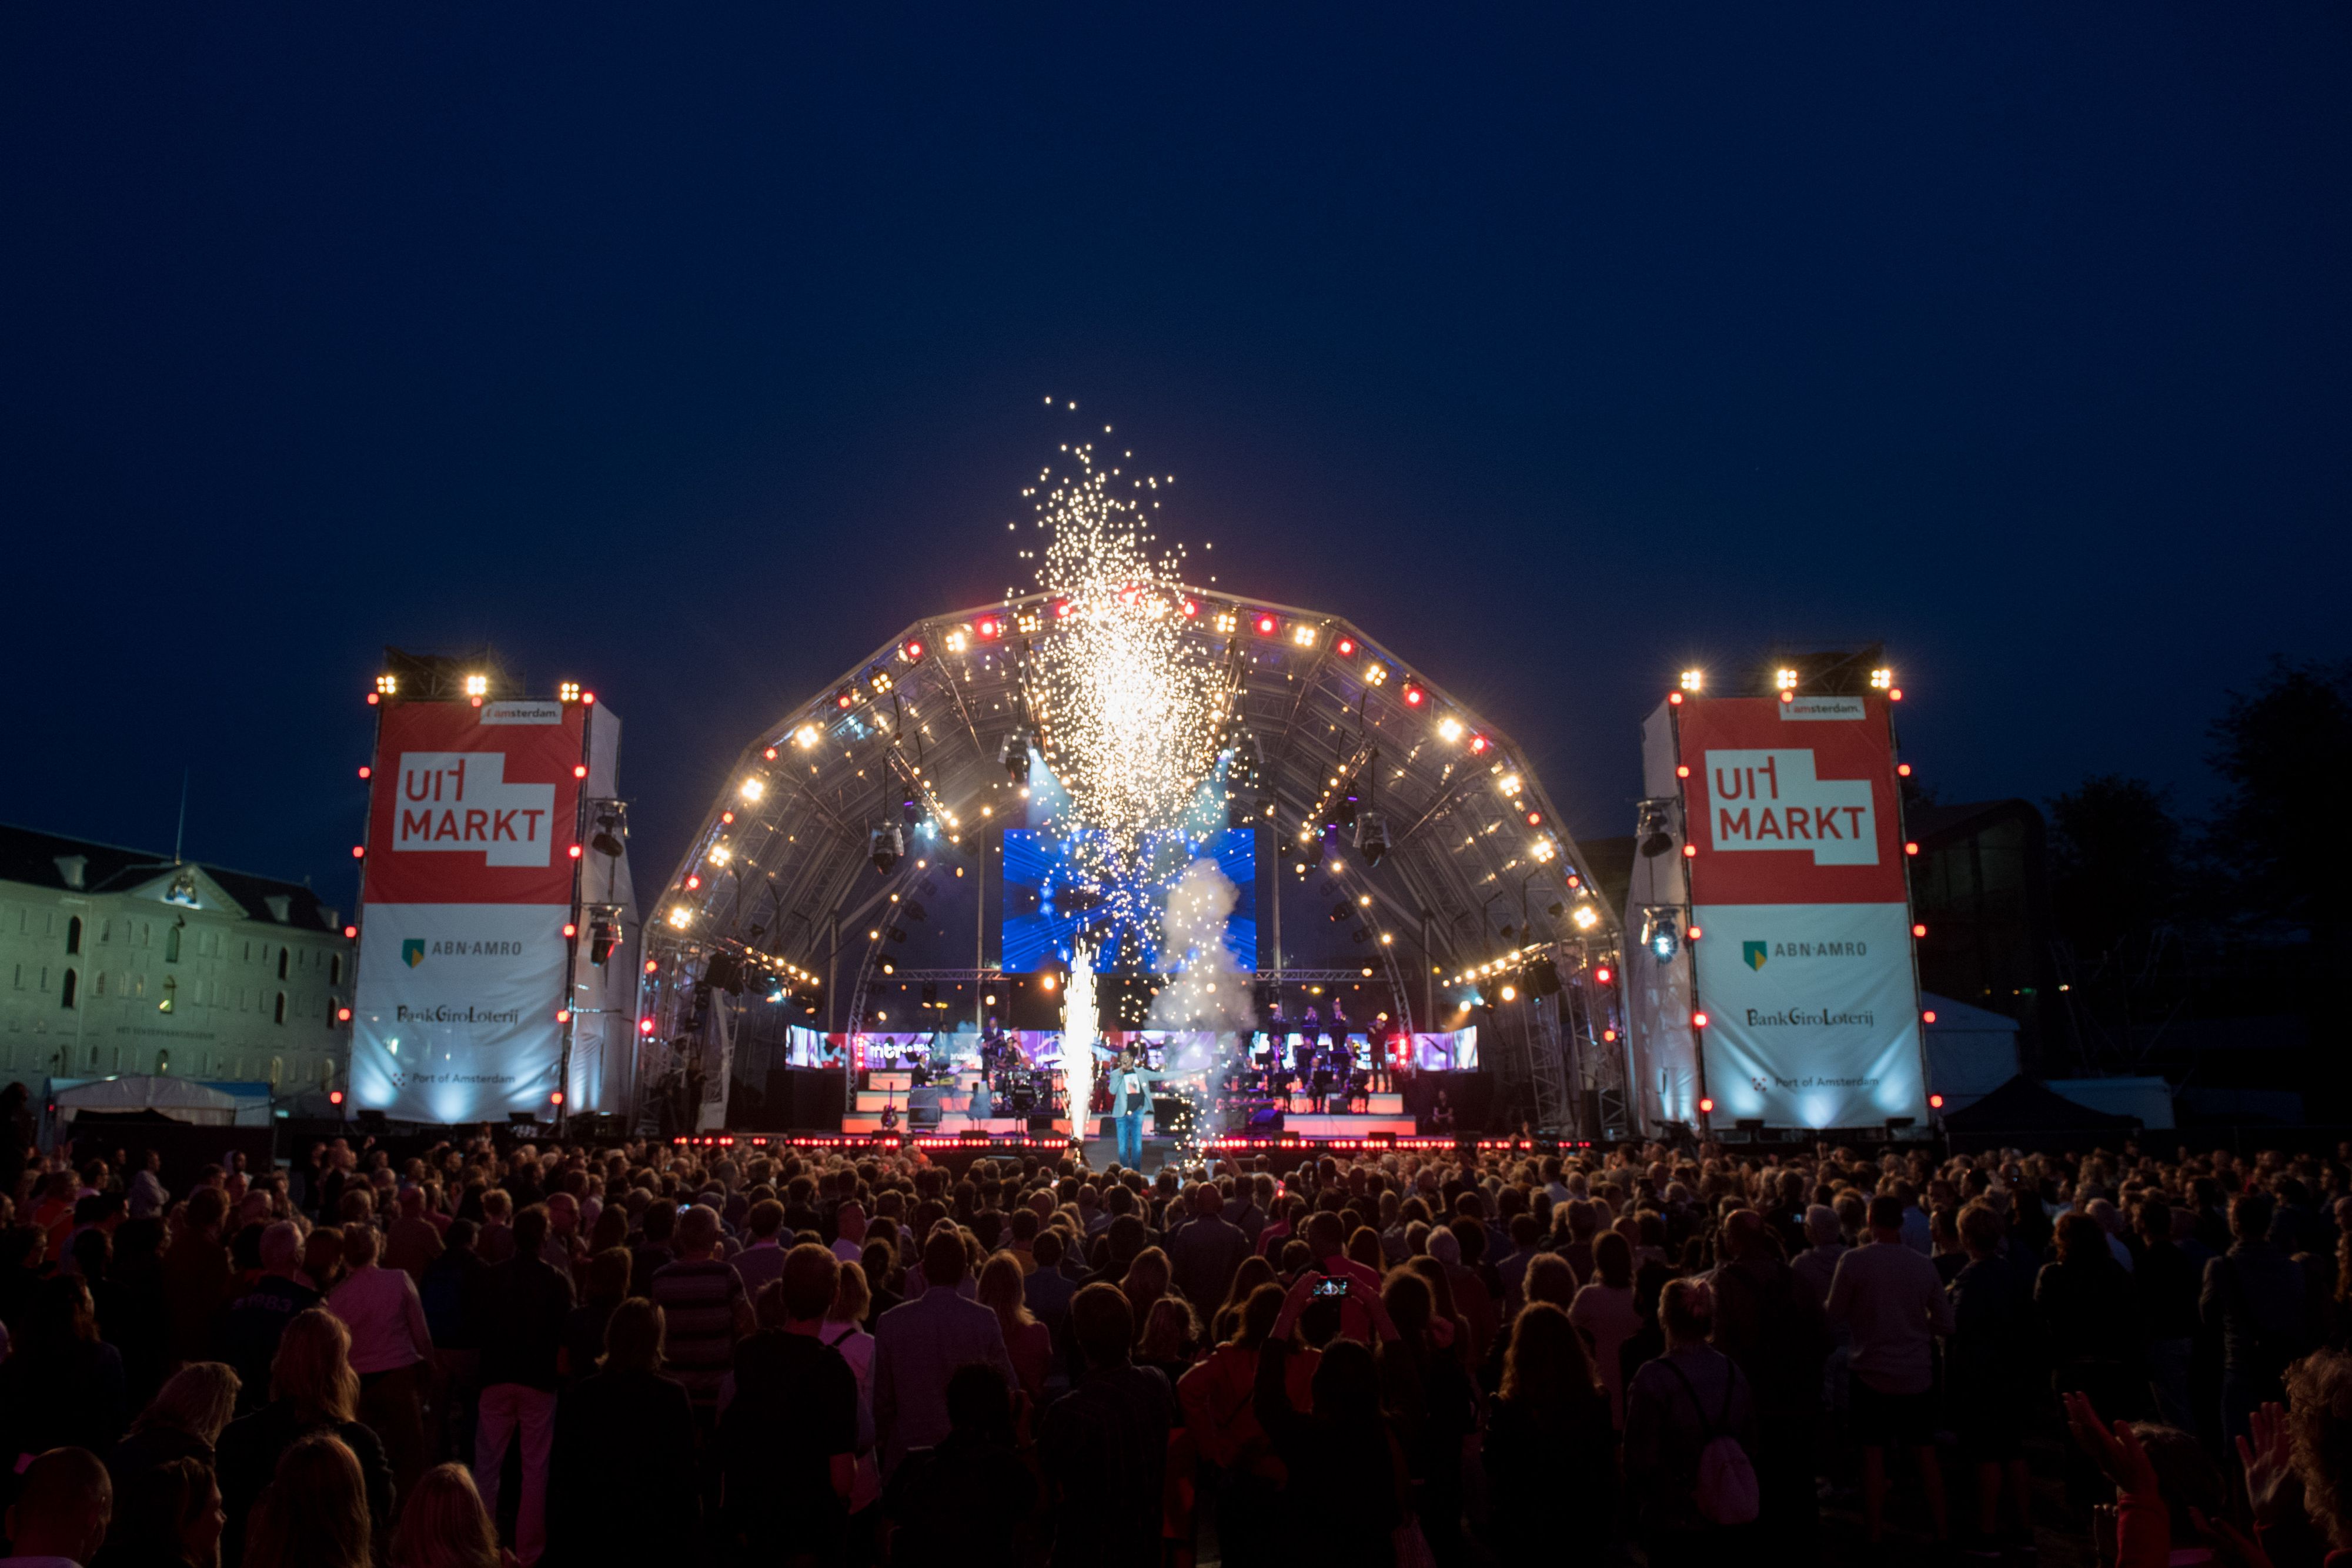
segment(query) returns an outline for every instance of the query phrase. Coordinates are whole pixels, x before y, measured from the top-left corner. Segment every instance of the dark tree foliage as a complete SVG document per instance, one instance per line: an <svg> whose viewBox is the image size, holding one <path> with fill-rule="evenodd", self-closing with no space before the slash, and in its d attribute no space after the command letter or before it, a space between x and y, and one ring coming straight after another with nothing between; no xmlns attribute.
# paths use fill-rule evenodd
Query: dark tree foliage
<svg viewBox="0 0 2352 1568"><path fill-rule="evenodd" d="M2052 911L2057 929L2079 964L2090 968L2130 960L2186 908L2192 869L2184 862L2182 827L2169 810L2166 792L2141 779L2105 774L2086 779L2074 789L2049 800Z"/></svg>
<svg viewBox="0 0 2352 1568"><path fill-rule="evenodd" d="M2352 838L2339 825L2338 794L2352 779L2352 665L2274 662L2267 676L2250 694L2232 694L2228 712L2211 726L2210 762L2230 786L2207 834L2207 851L2231 884L2235 906L2252 925L2286 924L2304 927L2328 950L2344 929Z"/></svg>

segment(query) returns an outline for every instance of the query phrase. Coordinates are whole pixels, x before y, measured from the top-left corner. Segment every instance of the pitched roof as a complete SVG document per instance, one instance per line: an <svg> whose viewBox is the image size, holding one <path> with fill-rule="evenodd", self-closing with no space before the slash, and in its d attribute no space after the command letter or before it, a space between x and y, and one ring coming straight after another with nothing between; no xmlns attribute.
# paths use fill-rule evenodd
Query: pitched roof
<svg viewBox="0 0 2352 1568"><path fill-rule="evenodd" d="M175 869L171 857L98 841L47 833L10 824L0 824L0 879L65 892L91 894L129 892ZM307 885L191 861L256 920L316 930L335 931L334 912ZM68 881L65 862L78 858L83 862L78 886ZM278 917L272 900L283 899L284 917Z"/></svg>

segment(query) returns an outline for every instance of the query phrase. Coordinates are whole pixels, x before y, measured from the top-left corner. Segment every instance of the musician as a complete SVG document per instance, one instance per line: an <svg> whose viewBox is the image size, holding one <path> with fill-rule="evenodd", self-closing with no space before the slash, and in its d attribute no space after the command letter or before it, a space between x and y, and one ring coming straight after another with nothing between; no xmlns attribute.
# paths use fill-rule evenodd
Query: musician
<svg viewBox="0 0 2352 1568"><path fill-rule="evenodd" d="M1131 1043L1115 1054L1098 1043L1091 1048L1098 1060L1110 1062L1109 1085L1116 1124L1117 1158L1122 1166L1139 1171L1142 1154L1141 1117L1150 1102L1150 1084L1169 1080L1173 1074L1148 1069L1137 1046Z"/></svg>
<svg viewBox="0 0 2352 1568"><path fill-rule="evenodd" d="M1335 996L1333 1001L1328 1037L1331 1044L1337 1047L1345 1047L1349 1031L1349 1022L1342 999Z"/></svg>

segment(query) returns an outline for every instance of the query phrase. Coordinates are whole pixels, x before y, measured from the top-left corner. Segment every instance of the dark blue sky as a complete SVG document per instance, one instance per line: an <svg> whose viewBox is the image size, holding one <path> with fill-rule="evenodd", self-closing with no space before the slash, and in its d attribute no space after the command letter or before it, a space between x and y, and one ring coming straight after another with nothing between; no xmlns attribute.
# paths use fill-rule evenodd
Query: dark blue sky
<svg viewBox="0 0 2352 1568"><path fill-rule="evenodd" d="M641 876L659 876L741 742L908 622L1003 590L1018 486L1069 429L1039 399L1074 396L1178 483L1171 531L1213 543L1220 586L1345 612L1526 743L1576 832L1627 831L1637 722L1686 658L1739 659L1771 638L1885 638L1905 678L1907 752L1948 799L2054 792L2093 769L2142 773L2204 800L2203 725L2271 656L2343 657L2352 413L2352 13L2340 6L1549 6L1477 19L1417 8L1111 7L605 8L15 6L0 16L0 531L12 583L0 709L0 819L136 844L168 844L183 765L194 769L190 852L347 893L376 648L499 644L538 679L583 678L624 714Z"/></svg>

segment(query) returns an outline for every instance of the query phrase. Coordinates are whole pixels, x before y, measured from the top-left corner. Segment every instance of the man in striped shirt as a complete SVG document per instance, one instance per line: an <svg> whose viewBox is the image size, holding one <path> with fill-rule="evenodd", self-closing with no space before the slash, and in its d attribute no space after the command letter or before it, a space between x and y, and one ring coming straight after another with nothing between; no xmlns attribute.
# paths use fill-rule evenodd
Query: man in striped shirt
<svg viewBox="0 0 2352 1568"><path fill-rule="evenodd" d="M667 1322L666 1371L688 1389L698 1425L707 1431L714 1422L720 1385L732 1369L735 1343L757 1326L749 1296L735 1268L718 1255L722 1227L719 1212L706 1205L695 1205L680 1214L672 1240L677 1259L655 1271L651 1287L652 1300L663 1308Z"/></svg>

